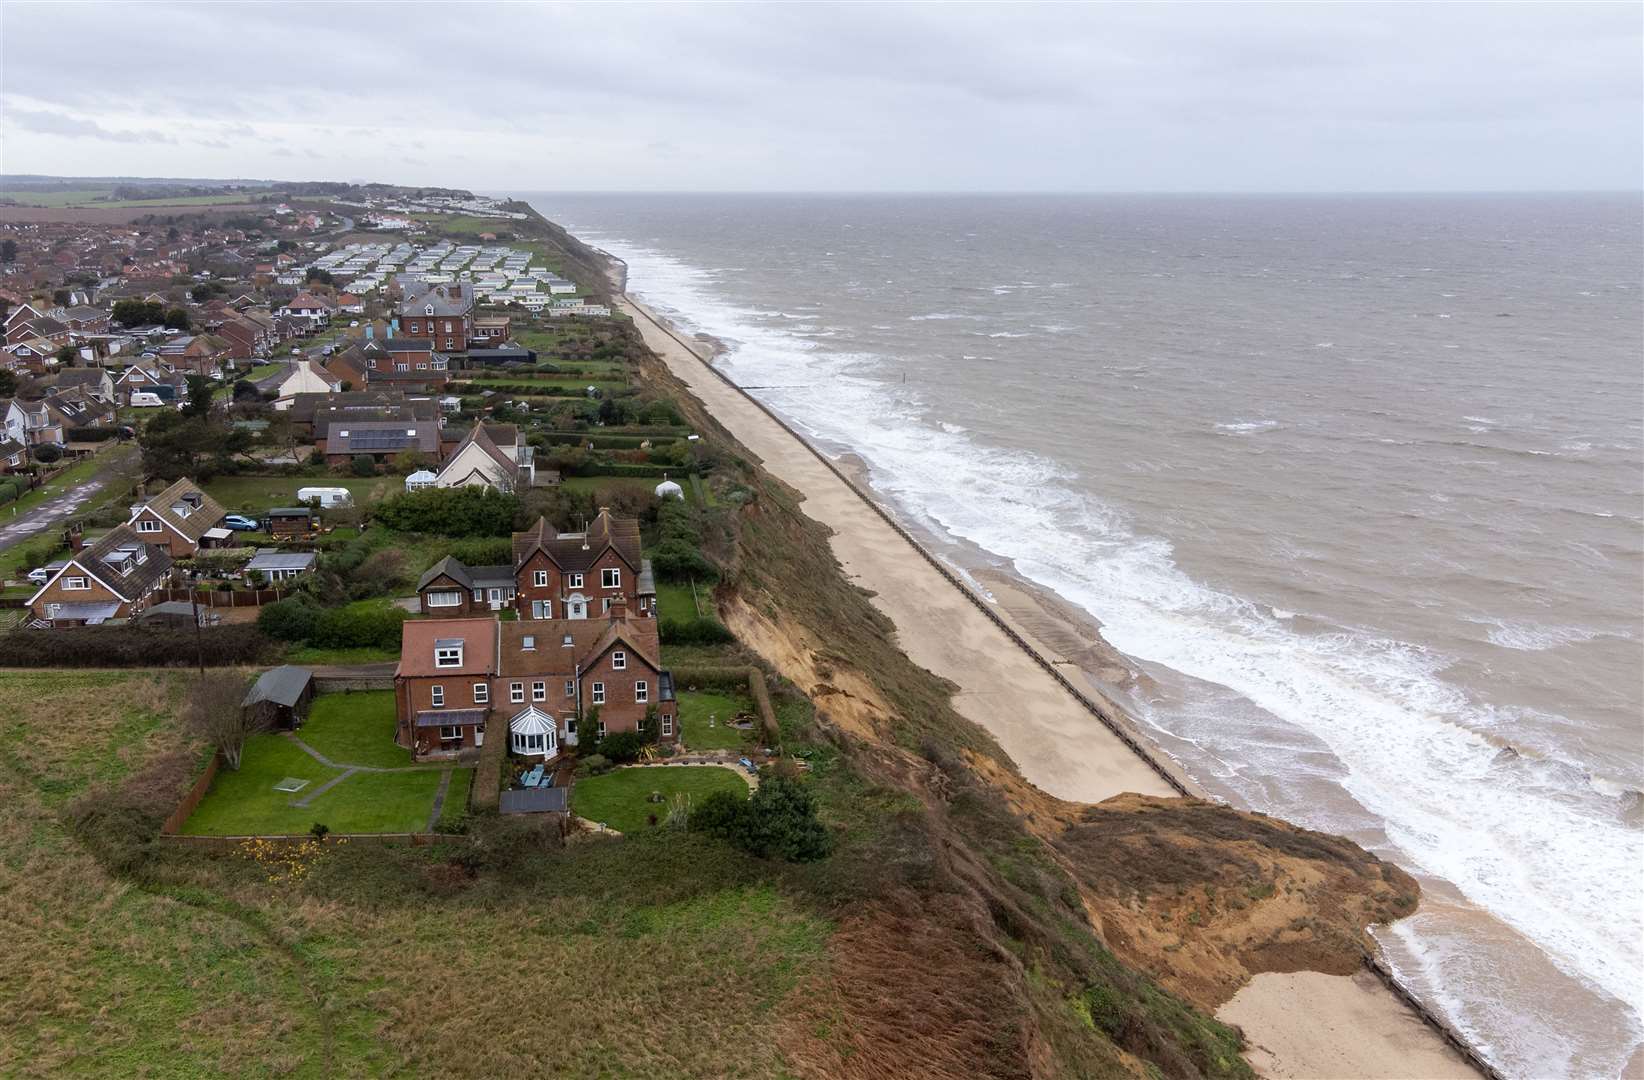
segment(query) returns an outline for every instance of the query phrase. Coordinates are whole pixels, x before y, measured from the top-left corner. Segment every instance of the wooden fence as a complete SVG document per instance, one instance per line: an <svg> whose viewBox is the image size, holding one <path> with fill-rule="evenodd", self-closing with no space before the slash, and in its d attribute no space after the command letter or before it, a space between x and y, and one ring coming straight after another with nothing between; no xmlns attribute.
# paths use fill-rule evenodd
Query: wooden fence
<svg viewBox="0 0 1644 1080"><path fill-rule="evenodd" d="M226 852L230 852L246 842L253 840L292 845L310 842L315 839L311 834L250 836L221 836L162 833L159 840L177 845ZM439 840L453 840L462 838L433 833L417 833L350 834L344 833L328 833L325 839L329 841L346 839L350 842L379 843L387 844L404 843L413 846L427 846Z"/></svg>
<svg viewBox="0 0 1644 1080"><path fill-rule="evenodd" d="M214 754L203 773L162 825L161 834L167 836L176 835L188 817L192 814L209 790L219 768L220 756Z"/></svg>
<svg viewBox="0 0 1644 1080"><path fill-rule="evenodd" d="M258 607L276 602L288 595L288 591L279 589L229 590L191 590L184 588L164 589L163 601L197 602L203 608L233 608Z"/></svg>

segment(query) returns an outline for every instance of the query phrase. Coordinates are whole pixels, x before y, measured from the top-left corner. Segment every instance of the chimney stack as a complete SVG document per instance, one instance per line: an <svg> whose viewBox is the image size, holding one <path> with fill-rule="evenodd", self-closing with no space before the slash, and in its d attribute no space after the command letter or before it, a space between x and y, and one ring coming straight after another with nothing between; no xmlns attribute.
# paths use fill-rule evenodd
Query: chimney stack
<svg viewBox="0 0 1644 1080"><path fill-rule="evenodd" d="M627 623L628 619L627 603L625 596L618 596L612 599L610 609L610 616L613 622Z"/></svg>

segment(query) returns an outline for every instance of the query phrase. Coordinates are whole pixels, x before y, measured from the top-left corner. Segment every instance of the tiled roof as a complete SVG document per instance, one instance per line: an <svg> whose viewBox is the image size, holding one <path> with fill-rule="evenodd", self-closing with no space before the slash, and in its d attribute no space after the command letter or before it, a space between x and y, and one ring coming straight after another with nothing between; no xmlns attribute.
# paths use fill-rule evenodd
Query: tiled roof
<svg viewBox="0 0 1644 1080"><path fill-rule="evenodd" d="M142 595L171 569L172 559L166 550L149 544L127 525L120 525L79 552L71 561L117 591L124 599L132 600ZM135 558L110 562L121 548L144 549L144 560L139 563Z"/></svg>
<svg viewBox="0 0 1644 1080"><path fill-rule="evenodd" d="M470 618L466 619L415 619L404 622L402 632L402 652L396 675L423 677L449 675L454 676L489 675L494 669L498 620L491 618ZM463 642L462 666L454 668L436 668L435 663L435 642L444 640L459 640Z"/></svg>
<svg viewBox="0 0 1644 1080"><path fill-rule="evenodd" d="M637 573L642 565L639 527L636 519L611 517L608 510L601 509L586 534L569 533L560 535L542 517L525 532L513 534L512 544L516 567L522 564L532 551L540 548L564 571L581 572L593 565L607 548L614 548Z"/></svg>
<svg viewBox="0 0 1644 1080"><path fill-rule="evenodd" d="M145 508L152 511L187 538L196 542L209 529L220 523L226 513L220 505L189 479L181 478L145 503ZM184 517L172 508L186 499L197 502L196 508Z"/></svg>

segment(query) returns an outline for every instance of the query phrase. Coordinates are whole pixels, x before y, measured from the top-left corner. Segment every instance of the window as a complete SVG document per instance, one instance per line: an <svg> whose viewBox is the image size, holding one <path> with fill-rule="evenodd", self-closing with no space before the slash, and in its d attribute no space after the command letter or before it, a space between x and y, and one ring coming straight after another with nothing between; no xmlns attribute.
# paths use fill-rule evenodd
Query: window
<svg viewBox="0 0 1644 1080"><path fill-rule="evenodd" d="M156 533L162 530L160 522L151 518L140 518L136 524L136 531L140 533Z"/></svg>
<svg viewBox="0 0 1644 1080"><path fill-rule="evenodd" d="M660 733L664 736L671 736L673 733L673 719L672 715L663 715L661 718L661 724Z"/></svg>
<svg viewBox="0 0 1644 1080"><path fill-rule="evenodd" d="M562 647L567 648L573 647L574 642L573 635L567 634L562 637Z"/></svg>
<svg viewBox="0 0 1644 1080"><path fill-rule="evenodd" d="M607 732L607 728L605 723L602 719L597 726L597 734L600 739L605 739Z"/></svg>
<svg viewBox="0 0 1644 1080"><path fill-rule="evenodd" d="M473 598L476 603L483 603L485 599L485 593L483 588L475 588L473 591Z"/></svg>
<svg viewBox="0 0 1644 1080"><path fill-rule="evenodd" d="M546 734L535 734L513 733L513 752L521 754L541 754L546 753L548 746Z"/></svg>
<svg viewBox="0 0 1644 1080"><path fill-rule="evenodd" d="M73 576L71 577L65 577L62 582L63 589L68 590L84 590L89 589L88 579L80 576Z"/></svg>
<svg viewBox="0 0 1644 1080"><path fill-rule="evenodd" d="M525 651L535 651L535 640L533 635L527 635L522 638L521 648Z"/></svg>
<svg viewBox="0 0 1644 1080"><path fill-rule="evenodd" d="M524 683L516 681L510 684L510 701L513 703L523 703L525 699L524 694Z"/></svg>
<svg viewBox="0 0 1644 1080"><path fill-rule="evenodd" d="M626 666L626 656L624 651L620 650L615 650L611 655L613 670L625 670Z"/></svg>
<svg viewBox="0 0 1644 1080"><path fill-rule="evenodd" d="M397 372L408 372L411 370L409 362L396 362L394 369Z"/></svg>
<svg viewBox="0 0 1644 1080"><path fill-rule="evenodd" d="M602 588L613 589L621 587L621 573L620 569L612 568L602 569Z"/></svg>
<svg viewBox="0 0 1644 1080"><path fill-rule="evenodd" d="M460 667L462 663L462 647L459 643L455 645L437 645L435 652L436 667L446 668L451 667Z"/></svg>
<svg viewBox="0 0 1644 1080"><path fill-rule="evenodd" d="M583 575L579 573L568 574L567 587L574 589L578 589L583 587Z"/></svg>
<svg viewBox="0 0 1644 1080"><path fill-rule="evenodd" d="M484 704L488 703L489 697L489 689L488 684L482 682L473 684L473 700L475 704Z"/></svg>
<svg viewBox="0 0 1644 1080"><path fill-rule="evenodd" d="M641 680L634 683L635 703L648 703L648 682Z"/></svg>
<svg viewBox="0 0 1644 1080"><path fill-rule="evenodd" d="M536 570L533 575L533 583L535 587L547 587L549 583L549 576L547 570Z"/></svg>
<svg viewBox="0 0 1644 1080"><path fill-rule="evenodd" d="M461 606L463 595L460 590L446 590L444 591L433 591L426 594L426 602L429 607Z"/></svg>
<svg viewBox="0 0 1644 1080"><path fill-rule="evenodd" d="M442 725L439 730L440 734L440 738L442 742L460 742L463 737L461 726L451 725Z"/></svg>
<svg viewBox="0 0 1644 1080"><path fill-rule="evenodd" d="M537 600L532 602L532 619L547 619L552 618L551 609L552 611L551 601L543 601Z"/></svg>
<svg viewBox="0 0 1644 1080"><path fill-rule="evenodd" d="M533 681L532 686L532 700L538 702L546 700L546 681Z"/></svg>
<svg viewBox="0 0 1644 1080"><path fill-rule="evenodd" d="M565 680L565 696L568 698L575 698L575 680Z"/></svg>
<svg viewBox="0 0 1644 1080"><path fill-rule="evenodd" d="M444 703L444 690L443 686L437 684L430 687L430 695L431 705L436 708L443 707Z"/></svg>
<svg viewBox="0 0 1644 1080"><path fill-rule="evenodd" d="M605 703L605 688L603 682L593 682L591 686L592 698L592 704L599 705Z"/></svg>

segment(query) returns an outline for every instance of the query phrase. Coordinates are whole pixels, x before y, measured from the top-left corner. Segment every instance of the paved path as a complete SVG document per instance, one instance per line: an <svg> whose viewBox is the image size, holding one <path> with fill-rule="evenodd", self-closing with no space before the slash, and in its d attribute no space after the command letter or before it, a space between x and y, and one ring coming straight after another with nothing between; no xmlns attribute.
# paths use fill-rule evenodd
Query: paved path
<svg viewBox="0 0 1644 1080"><path fill-rule="evenodd" d="M104 468L92 477L37 506L14 516L0 516L0 550L14 546L73 516L113 477L116 467L133 452L121 447L107 453Z"/></svg>
<svg viewBox="0 0 1644 1080"><path fill-rule="evenodd" d="M296 801L291 805L300 808L306 808L316 799L360 770L356 768L346 768L344 772L312 791L303 798Z"/></svg>
<svg viewBox="0 0 1644 1080"><path fill-rule="evenodd" d="M446 768L442 775L429 817L427 831L433 832L439 820L450 785L452 774L452 769Z"/></svg>

